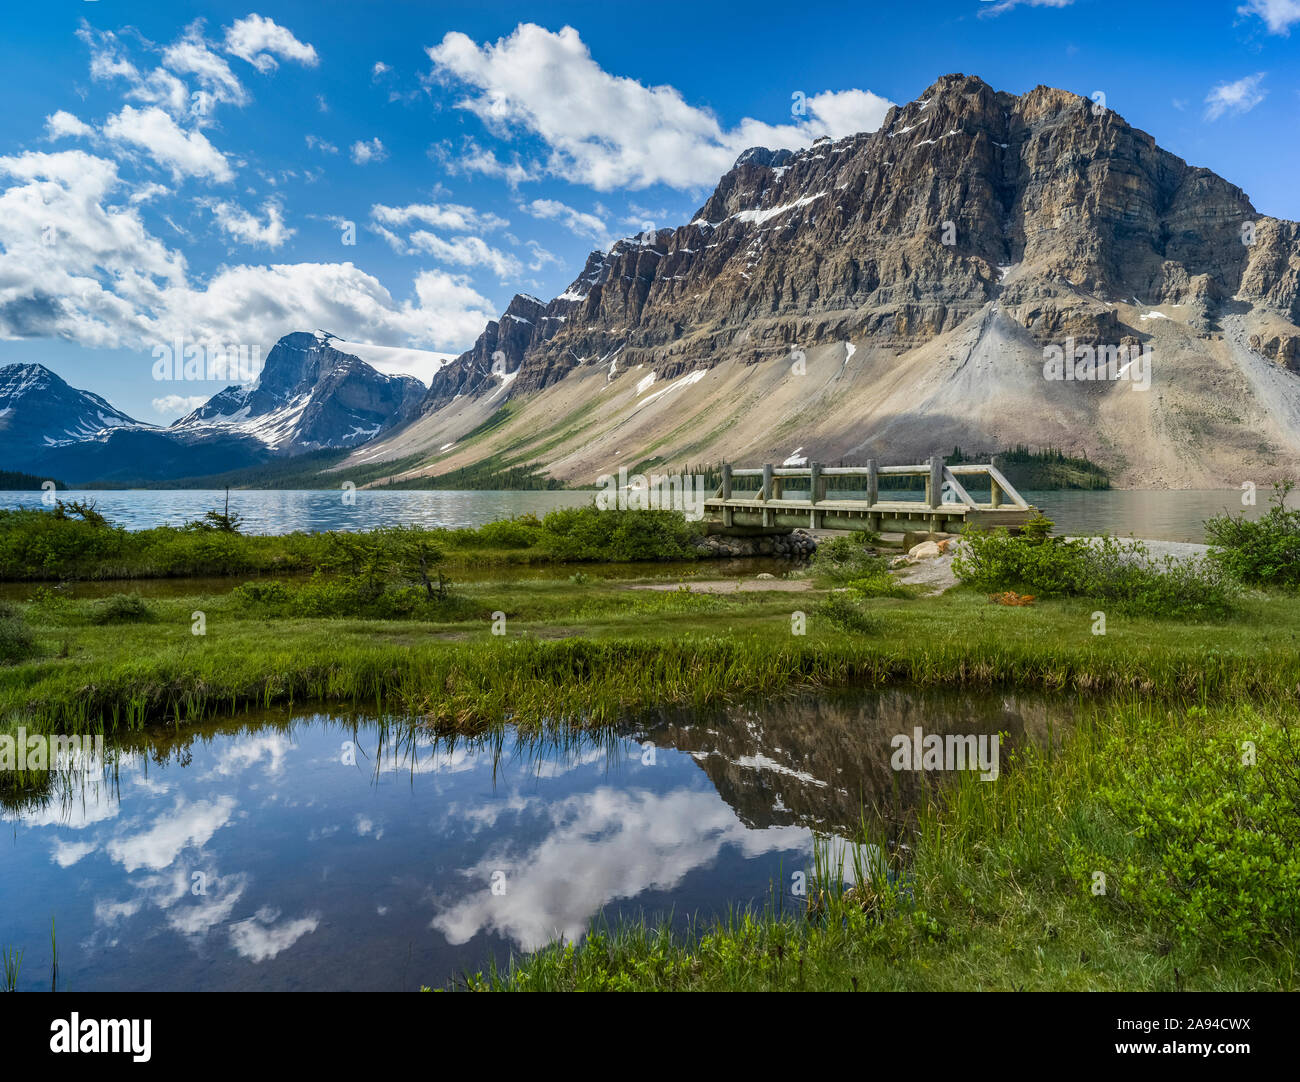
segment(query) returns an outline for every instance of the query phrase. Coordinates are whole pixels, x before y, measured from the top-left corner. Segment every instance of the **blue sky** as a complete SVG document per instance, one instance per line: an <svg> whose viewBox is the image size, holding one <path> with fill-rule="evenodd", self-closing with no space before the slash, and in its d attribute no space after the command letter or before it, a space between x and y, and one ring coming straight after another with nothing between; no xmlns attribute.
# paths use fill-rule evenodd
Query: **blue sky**
<svg viewBox="0 0 1300 1082"><path fill-rule="evenodd" d="M578 274L588 252L644 228L686 222L739 151L750 145L796 145L877 126L889 103L913 100L940 74L965 71L1015 94L1041 83L1094 94L1168 149L1241 185L1262 213L1300 220L1300 0L1195 0L1185 3L1113 3L1108 0L952 0L931 4L597 3L176 3L88 0L31 6L7 24L0 55L6 109L0 113L0 363L37 360L145 421L166 424L225 382L153 380L154 347L181 339L269 348L283 332L321 327L354 341L456 354L520 291L552 298Z"/></svg>

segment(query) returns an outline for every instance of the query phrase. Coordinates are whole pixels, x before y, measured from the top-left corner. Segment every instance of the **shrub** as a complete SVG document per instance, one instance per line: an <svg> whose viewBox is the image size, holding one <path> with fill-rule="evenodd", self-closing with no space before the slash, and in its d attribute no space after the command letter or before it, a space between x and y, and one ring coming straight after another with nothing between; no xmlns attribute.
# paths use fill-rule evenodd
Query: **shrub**
<svg viewBox="0 0 1300 1082"><path fill-rule="evenodd" d="M914 589L901 582L890 572L887 559L875 553L871 546L876 539L875 535L856 533L836 537L828 541L820 542L811 563L813 573L821 584L841 584L848 587L857 598L872 597L906 597L914 595Z"/></svg>
<svg viewBox="0 0 1300 1082"><path fill-rule="evenodd" d="M96 504L92 501L85 501L56 499L53 514L56 519L68 519L79 520L95 528L108 528L110 524L106 518L98 509Z"/></svg>
<svg viewBox="0 0 1300 1082"><path fill-rule="evenodd" d="M1122 764L1114 781L1099 791L1103 814L1111 816L1130 841L1128 853L1102 855L1084 847L1073 852L1070 862L1074 877L1087 885L1095 869L1118 868L1118 903L1165 924L1181 936L1253 946L1288 943L1300 919L1300 748L1288 729L1203 733L1195 728L1171 735L1169 726L1148 722L1136 737L1116 738L1106 752Z"/></svg>
<svg viewBox="0 0 1300 1082"><path fill-rule="evenodd" d="M877 631L880 625L878 619L864 610L859 603L852 598L849 592L837 591L819 603L814 609L815 614L826 618L838 630L850 632L869 633Z"/></svg>
<svg viewBox="0 0 1300 1082"><path fill-rule="evenodd" d="M443 579L441 591L423 583L411 583L398 579L373 583L363 578L318 575L306 582L288 584L277 581L245 583L231 591L229 596L234 603L270 616L285 617L403 619L408 618L447 620L467 617L473 610L472 603L445 590L450 584Z"/></svg>
<svg viewBox="0 0 1300 1082"><path fill-rule="evenodd" d="M23 660L35 654L35 643L20 611L15 607L5 602L0 602L0 663L9 663Z"/></svg>
<svg viewBox="0 0 1300 1082"><path fill-rule="evenodd" d="M147 621L153 619L153 612L142 598L137 594L113 594L99 603L92 609L91 622L101 625Z"/></svg>
<svg viewBox="0 0 1300 1082"><path fill-rule="evenodd" d="M1140 542L1122 542L1112 536L1070 540L1050 536L1051 522L1039 516L1017 537L1002 529L991 532L972 530L963 535L964 544L952 567L962 581L987 592L1022 589L1038 597L1083 597L1107 603L1120 612L1166 618L1222 618L1233 611L1237 593L1219 567L1209 560L1178 561L1169 555L1156 562Z"/></svg>
<svg viewBox="0 0 1300 1082"><path fill-rule="evenodd" d="M1205 535L1211 547L1211 557L1233 577L1249 584L1295 586L1300 585L1300 510L1288 509L1285 502L1294 487L1294 481L1286 480L1275 485L1269 509L1259 520L1248 521L1243 514L1215 516L1205 522Z"/></svg>
<svg viewBox="0 0 1300 1082"><path fill-rule="evenodd" d="M484 546L514 549L531 548L541 542L543 534L542 523L535 514L525 514L514 518L487 523L474 532L477 536L477 541Z"/></svg>
<svg viewBox="0 0 1300 1082"><path fill-rule="evenodd" d="M840 535L828 540L820 541L809 565L819 579L830 582L840 582L870 574L880 567L887 567L886 561L880 557L869 547L871 543L869 535L860 533Z"/></svg>
<svg viewBox="0 0 1300 1082"><path fill-rule="evenodd" d="M278 608L288 605L293 596L290 588L280 581L270 581L266 582L247 582L229 592L232 599L251 607L264 608Z"/></svg>
<svg viewBox="0 0 1300 1082"><path fill-rule="evenodd" d="M52 512L29 509L0 511L0 570L6 579L44 577L63 573L85 562L109 561L119 556L128 539L126 530Z"/></svg>
<svg viewBox="0 0 1300 1082"><path fill-rule="evenodd" d="M233 534L240 534L243 523L243 517L237 514L210 510L205 512L202 519L189 522L183 528L193 531L212 531Z"/></svg>
<svg viewBox="0 0 1300 1082"><path fill-rule="evenodd" d="M696 555L693 543L696 532L679 511L661 510L613 510L587 506L554 510L542 520L542 543L554 558L564 561L634 561L680 559L693 559Z"/></svg>

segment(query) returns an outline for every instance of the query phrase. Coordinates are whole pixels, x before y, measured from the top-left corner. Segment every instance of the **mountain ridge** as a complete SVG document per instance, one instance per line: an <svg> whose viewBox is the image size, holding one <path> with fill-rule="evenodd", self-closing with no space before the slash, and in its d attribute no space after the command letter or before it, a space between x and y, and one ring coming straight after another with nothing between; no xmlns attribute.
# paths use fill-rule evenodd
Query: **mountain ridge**
<svg viewBox="0 0 1300 1082"><path fill-rule="evenodd" d="M550 303L519 294L469 349L434 375L418 420L353 457L368 463L424 452L427 462L399 478L463 468L477 455L536 465L558 478L587 484L625 455L662 461L781 461L796 445L829 462L850 454L907 459L950 445L997 447L1020 443L1088 450L1131 485L1178 486L1232 483L1239 469L1300 468L1300 426L1291 419L1300 381L1283 382L1262 395L1256 357L1291 375L1300 364L1300 226L1258 214L1240 187L1159 147L1153 137L1075 93L1042 86L1018 96L995 90L975 76L948 75L914 101L891 108L880 128L798 151L745 150L688 224L626 239L589 256L580 275ZM1158 348L1157 385L1148 402L1120 399L1121 388L1044 386L1041 348L1065 342ZM678 414L709 385L727 383L735 366L774 391L755 426L723 397L688 427L648 402L668 394ZM506 400L519 406L518 417L470 450L457 443ZM792 397L768 376L802 354L820 372ZM841 417L845 393L861 407ZM679 396L675 383L686 378L696 390ZM585 393L558 389L576 376ZM619 384L634 371L635 394ZM1228 336L1223 319L1242 324Z"/></svg>
<svg viewBox="0 0 1300 1082"><path fill-rule="evenodd" d="M117 410L97 394L73 388L42 364L15 364L0 368L0 454L7 466L86 482L161 481L180 476L199 476L262 464L270 459L321 450L350 448L412 418L425 395L425 384L411 376L383 374L356 356L333 348L334 335L321 331L288 333L275 344L253 384L228 386L167 428L145 424Z"/></svg>

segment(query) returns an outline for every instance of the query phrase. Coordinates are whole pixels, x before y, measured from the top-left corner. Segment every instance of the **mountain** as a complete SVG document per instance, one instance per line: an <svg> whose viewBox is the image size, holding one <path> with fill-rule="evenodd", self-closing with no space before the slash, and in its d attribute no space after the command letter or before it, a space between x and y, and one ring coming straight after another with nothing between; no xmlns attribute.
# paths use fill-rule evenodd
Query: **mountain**
<svg viewBox="0 0 1300 1082"><path fill-rule="evenodd" d="M91 392L74 388L41 364L13 364L0 368L0 459L9 467L48 477L79 481L154 479L209 471L214 460L236 467L257 462L261 449L242 438L212 438L178 439L165 430L135 420Z"/></svg>
<svg viewBox="0 0 1300 1082"><path fill-rule="evenodd" d="M259 377L250 387L229 386L167 429L144 424L129 417L95 394L73 388L41 364L17 364L0 368L0 459L6 467L77 482L145 482L219 473L311 451L354 447L415 416L427 388L411 376L382 374L356 356L334 349L331 334L319 332L286 334L269 353Z"/></svg>
<svg viewBox="0 0 1300 1082"><path fill-rule="evenodd" d="M880 129L795 152L757 148L744 152L689 223L596 251L566 291L548 303L521 294L461 357L437 371L415 422L366 446L366 462L422 455L422 464L397 476L440 474L482 462L533 466L564 480L586 483L622 464L781 461L793 454L824 461L911 460L954 446L991 450L1023 443L1086 453L1129 487L1210 487L1300 471L1300 226L1259 214L1239 187L1160 148L1152 137L1080 95L1041 86L1021 96L996 91L975 76L943 76L916 101L891 109ZM1149 391L1131 381L1063 382L1044 378L1044 349L1076 345L1151 347Z"/></svg>
<svg viewBox="0 0 1300 1082"><path fill-rule="evenodd" d="M11 364L0 368L0 441L6 460L84 441L113 428L141 429L148 427L112 407L106 400L90 392L73 388L44 365L34 364Z"/></svg>
<svg viewBox="0 0 1300 1082"><path fill-rule="evenodd" d="M190 414L174 423L169 431L187 436L220 433L244 435L262 442L272 452L288 453L354 446L366 442L385 429L404 422L416 414L427 388L412 376L382 374L356 356L337 350L329 343L336 337L325 332L286 334L273 346L256 381L250 386L229 386Z"/></svg>

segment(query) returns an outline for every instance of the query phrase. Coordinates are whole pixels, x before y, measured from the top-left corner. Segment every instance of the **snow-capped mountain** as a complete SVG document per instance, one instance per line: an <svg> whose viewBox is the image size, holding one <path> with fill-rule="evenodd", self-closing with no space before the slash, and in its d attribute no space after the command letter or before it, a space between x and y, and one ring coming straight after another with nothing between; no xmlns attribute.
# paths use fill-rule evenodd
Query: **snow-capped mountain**
<svg viewBox="0 0 1300 1082"><path fill-rule="evenodd" d="M0 461L7 467L72 482L111 480L145 480L210 473L250 465L267 457L261 445L241 436L180 438L164 429L135 420L92 392L74 388L44 365L34 364L11 364L0 369Z"/></svg>
<svg viewBox="0 0 1300 1082"><path fill-rule="evenodd" d="M30 449L34 451L94 439L107 434L108 430L122 428L149 428L110 405L105 399L88 391L75 389L41 363L9 364L0 369L0 445L6 457Z"/></svg>
<svg viewBox="0 0 1300 1082"><path fill-rule="evenodd" d="M15 364L0 369L0 462L5 466L74 483L94 481L135 482L210 475L310 451L357 446L413 417L427 390L414 376L383 374L356 356L333 348L334 335L302 332L286 335L273 347L257 380L249 386L229 386L170 427L162 428L134 420L94 393L76 389L40 364Z"/></svg>
<svg viewBox="0 0 1300 1082"><path fill-rule="evenodd" d="M336 337L324 331L292 333L281 338L269 353L261 373L252 385L227 387L191 413L173 424L168 431L186 436L221 433L245 435L262 443L274 454L356 446L413 416L426 392L425 385L410 375L385 375L356 356L333 348Z"/></svg>

